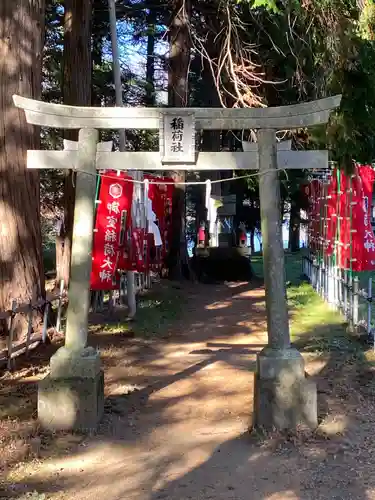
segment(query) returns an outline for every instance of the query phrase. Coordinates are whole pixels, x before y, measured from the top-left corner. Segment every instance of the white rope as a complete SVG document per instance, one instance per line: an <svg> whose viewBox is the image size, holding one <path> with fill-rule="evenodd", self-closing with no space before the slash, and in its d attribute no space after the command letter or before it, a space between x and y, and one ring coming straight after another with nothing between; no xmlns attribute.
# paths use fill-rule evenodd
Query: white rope
<svg viewBox="0 0 375 500"><path fill-rule="evenodd" d="M258 172L241 176L234 176L230 178L221 179L217 180L211 180L211 184L221 183L248 178L264 175L268 173L278 172L283 171L286 175L285 169L269 169L263 172ZM187 182L173 181L170 182L166 181L156 181L148 180L148 185L187 185L185 186L194 185L206 185L206 181L191 181ZM107 174L100 173L96 174L87 171L74 169L75 172L93 176L99 175L102 178L106 178L116 180L120 179L116 176ZM135 184L144 184L146 180L138 180L129 178L127 179L122 178L122 181L131 182Z"/></svg>

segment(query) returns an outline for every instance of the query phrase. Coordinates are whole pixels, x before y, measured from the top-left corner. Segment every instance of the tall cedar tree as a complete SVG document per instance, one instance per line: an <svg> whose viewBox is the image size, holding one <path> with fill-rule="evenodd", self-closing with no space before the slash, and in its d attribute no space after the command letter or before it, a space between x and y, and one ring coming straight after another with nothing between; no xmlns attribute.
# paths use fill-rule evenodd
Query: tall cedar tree
<svg viewBox="0 0 375 500"><path fill-rule="evenodd" d="M91 106L91 87L92 65L91 42L92 0L65 0L64 13L64 43L62 92L64 104L80 106ZM57 281L63 280L67 287L69 283L72 238L75 197L75 172L69 171L65 177L64 194L64 217L56 243L56 255ZM64 135L66 139L78 141L78 130L67 130Z"/></svg>
<svg viewBox="0 0 375 500"><path fill-rule="evenodd" d="M41 93L41 66L43 46L45 5L44 0L1 0L0 5L0 150L0 218L1 222L0 239L0 310L9 309L12 298L24 303L31 299L34 291L39 299L44 295L44 276L42 256L42 243L40 219L39 176L37 171L27 170L26 150L39 148L40 131L35 127L26 123L24 112L14 107L11 95L16 94L39 100ZM16 335L20 337L23 322L20 317Z"/></svg>
<svg viewBox="0 0 375 500"><path fill-rule="evenodd" d="M190 61L191 41L189 30L189 24L191 16L191 0L173 0L172 4L172 18L169 30L169 57L168 80L168 105L171 107L185 107L188 105L189 93L189 82L188 78ZM184 276L189 276L189 269L185 230L185 189L183 185L175 187L172 205L172 239L168 259L169 278L174 279L180 279ZM175 182L185 182L185 173L182 171L172 171L170 174Z"/></svg>

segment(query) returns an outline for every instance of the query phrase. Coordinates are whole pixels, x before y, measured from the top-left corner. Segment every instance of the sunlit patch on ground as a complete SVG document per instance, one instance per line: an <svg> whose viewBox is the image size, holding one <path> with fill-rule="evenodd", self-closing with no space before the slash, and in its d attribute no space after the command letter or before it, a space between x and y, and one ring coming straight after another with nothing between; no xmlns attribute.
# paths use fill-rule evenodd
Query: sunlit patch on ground
<svg viewBox="0 0 375 500"><path fill-rule="evenodd" d="M212 310L223 309L231 306L232 302L230 301L220 301L222 302L217 302L207 305L206 308L208 310Z"/></svg>

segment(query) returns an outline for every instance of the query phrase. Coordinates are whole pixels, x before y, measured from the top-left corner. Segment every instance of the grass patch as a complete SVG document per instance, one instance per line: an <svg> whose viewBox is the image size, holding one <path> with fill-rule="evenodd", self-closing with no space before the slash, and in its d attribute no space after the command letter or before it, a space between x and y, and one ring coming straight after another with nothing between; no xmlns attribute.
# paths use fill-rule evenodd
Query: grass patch
<svg viewBox="0 0 375 500"><path fill-rule="evenodd" d="M174 322L180 318L182 311L182 293L180 289L172 287L167 287L161 291L144 297L140 301L138 305L139 311L139 316L133 326L133 330L135 334L144 337L151 337L163 335L168 333L169 328Z"/></svg>
<svg viewBox="0 0 375 500"><path fill-rule="evenodd" d="M286 281L295 285L301 282L302 265L302 261L303 251L297 253L293 253L285 252L285 265ZM264 277L263 268L263 258L262 254L255 254L251 256L251 261L254 273L259 277L262 278Z"/></svg>
<svg viewBox="0 0 375 500"><path fill-rule="evenodd" d="M116 334L132 333L136 337L148 338L159 337L168 334L171 324L180 318L182 311L182 290L168 283L168 286L154 290L139 298L137 315L135 320L131 322L127 321L120 321L116 323L101 325L95 325L95 331L101 330L103 333Z"/></svg>
<svg viewBox="0 0 375 500"><path fill-rule="evenodd" d="M359 343L347 333L347 325L343 317L336 311L330 308L304 279L301 274L303 251L295 254L285 253L285 269L287 285L287 293L289 309L291 313L291 340L296 347L303 351L316 353L336 351L351 352L357 352L361 347ZM257 275L263 276L263 260L261 255L257 255L252 258L252 264Z"/></svg>
<svg viewBox="0 0 375 500"><path fill-rule="evenodd" d="M347 334L347 326L342 316L336 311L330 309L308 283L302 283L297 286L291 286L288 290L288 304L292 311L291 328L291 338L293 343L300 349L306 352L315 352L340 351L351 352L358 349L357 342Z"/></svg>

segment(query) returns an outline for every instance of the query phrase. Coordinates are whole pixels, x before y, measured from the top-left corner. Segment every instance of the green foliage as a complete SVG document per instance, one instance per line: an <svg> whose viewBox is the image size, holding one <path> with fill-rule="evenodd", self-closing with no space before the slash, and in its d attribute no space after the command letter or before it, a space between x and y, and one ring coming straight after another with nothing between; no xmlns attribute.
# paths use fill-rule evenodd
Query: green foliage
<svg viewBox="0 0 375 500"><path fill-rule="evenodd" d="M373 0L367 0L363 9L360 16L359 25L359 32L361 37L368 40L374 40L375 38L374 34L375 30L375 5Z"/></svg>
<svg viewBox="0 0 375 500"><path fill-rule="evenodd" d="M375 123L375 88L373 83L375 78L375 42L356 37L353 41L356 45L356 51L353 57L335 76L331 83L332 91L342 91L343 97L340 112L335 114L328 129L328 136L333 159L338 161L341 166L346 167L350 164L352 159L362 162L372 162L375 158L375 139L374 135Z"/></svg>
<svg viewBox="0 0 375 500"><path fill-rule="evenodd" d="M278 13L279 11L278 6L277 8L276 0L254 0L252 3L252 8L257 8L261 7L265 8L270 11L274 13Z"/></svg>
<svg viewBox="0 0 375 500"><path fill-rule="evenodd" d="M259 8L263 8L274 13L278 13L279 11L276 0L236 0L237 5L238 4L247 4L253 9Z"/></svg>

